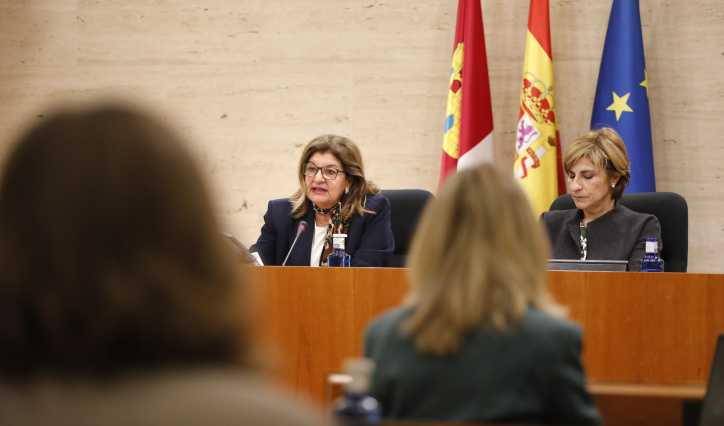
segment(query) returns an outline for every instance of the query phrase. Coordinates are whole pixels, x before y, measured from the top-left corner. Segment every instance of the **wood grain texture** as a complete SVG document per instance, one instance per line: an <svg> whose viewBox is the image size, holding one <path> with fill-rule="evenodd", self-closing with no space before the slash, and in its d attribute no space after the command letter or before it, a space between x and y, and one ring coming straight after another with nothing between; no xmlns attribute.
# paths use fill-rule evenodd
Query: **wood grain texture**
<svg viewBox="0 0 724 426"><path fill-rule="evenodd" d="M400 269L368 269L375 274L359 274L360 268L253 267L249 267L253 280L264 294L258 300L256 325L263 343L278 356L274 372L285 383L298 392L310 394L320 402L324 399L325 379L329 373L341 370L344 359L361 355L362 349L362 331L368 321L376 315L400 302L406 283Z"/></svg>
<svg viewBox="0 0 724 426"><path fill-rule="evenodd" d="M614 272L607 273L557 272L550 271L549 276L549 288L561 303L571 307L571 317L580 322L584 329L586 367L591 378L642 383L701 383L706 382L717 333L724 330L724 312L707 309L711 303L708 292L720 292L724 285L724 276L701 274L654 274Z"/></svg>
<svg viewBox="0 0 724 426"><path fill-rule="evenodd" d="M584 329L584 362L591 387L608 424L676 424L675 419L681 419L683 401L702 399L717 335L724 330L724 312L716 307L724 289L724 275L663 273L589 272L549 271L549 289L559 303L569 307L571 319L579 323ZM365 325L378 314L400 303L408 289L405 269L357 268L245 267L256 288L265 295L257 300L257 329L265 344L279 355L274 372L281 382L321 403L325 400L325 379L329 373L340 371L345 358L359 356L362 351L362 338Z"/></svg>

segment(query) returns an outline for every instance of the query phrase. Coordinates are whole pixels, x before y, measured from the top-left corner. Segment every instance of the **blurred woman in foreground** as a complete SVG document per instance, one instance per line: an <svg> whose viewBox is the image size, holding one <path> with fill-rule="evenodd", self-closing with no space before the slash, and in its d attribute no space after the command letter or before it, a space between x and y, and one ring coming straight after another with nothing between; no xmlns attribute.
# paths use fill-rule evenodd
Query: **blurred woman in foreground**
<svg viewBox="0 0 724 426"><path fill-rule="evenodd" d="M408 262L411 289L403 306L386 313L369 325L365 337L365 355L376 362L371 394L383 404L383 414L386 418L461 422L479 422L544 423L562 425L596 425L600 423L597 411L585 387L585 376L581 361L581 332L579 327L562 319L562 308L554 303L545 287L548 242L517 182L490 164L477 169L462 171L450 178L437 198L426 208L416 233Z"/></svg>
<svg viewBox="0 0 724 426"><path fill-rule="evenodd" d="M243 283L220 236L209 196L195 162L174 134L148 116L123 107L107 106L83 110L58 112L45 119L18 142L10 154L0 182L0 411L3 423L15 425L162 425L193 424L318 425L318 419L272 393L260 379L251 374L253 346Z"/></svg>

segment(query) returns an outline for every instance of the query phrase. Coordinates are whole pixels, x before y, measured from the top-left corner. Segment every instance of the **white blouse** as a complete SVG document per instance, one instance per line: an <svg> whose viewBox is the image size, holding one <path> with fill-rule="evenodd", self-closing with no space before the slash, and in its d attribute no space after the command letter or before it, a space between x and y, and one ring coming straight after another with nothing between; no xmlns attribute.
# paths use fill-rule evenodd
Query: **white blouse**
<svg viewBox="0 0 724 426"><path fill-rule="evenodd" d="M324 247L324 243L326 238L328 227L320 227L315 224L313 242L311 250L310 261L310 266L315 267L319 267L321 262L322 251Z"/></svg>

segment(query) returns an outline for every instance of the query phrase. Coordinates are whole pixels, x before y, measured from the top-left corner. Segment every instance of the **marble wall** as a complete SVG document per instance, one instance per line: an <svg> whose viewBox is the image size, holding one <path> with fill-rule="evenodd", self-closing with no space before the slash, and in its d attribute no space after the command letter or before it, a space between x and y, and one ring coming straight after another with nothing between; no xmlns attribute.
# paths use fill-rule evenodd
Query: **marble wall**
<svg viewBox="0 0 724 426"><path fill-rule="evenodd" d="M249 245L257 238L268 199L289 196L296 188L295 167L304 144L321 133L338 133L356 140L363 150L368 176L384 188L421 188L436 192L440 165L443 125L457 5L456 0L243 0L0 0L0 158L18 133L43 117L57 104L82 104L119 97L139 105L148 105L190 139L213 189L224 228ZM724 272L724 264L716 260L724 251L724 227L719 220L724 203L724 144L717 141L724 132L724 2L717 0L668 1L640 0L653 126L653 139L658 190L679 192L689 201L690 272ZM551 0L550 7L557 109L563 147L588 128L611 0ZM482 0L494 114L497 163L512 169L529 0Z"/></svg>

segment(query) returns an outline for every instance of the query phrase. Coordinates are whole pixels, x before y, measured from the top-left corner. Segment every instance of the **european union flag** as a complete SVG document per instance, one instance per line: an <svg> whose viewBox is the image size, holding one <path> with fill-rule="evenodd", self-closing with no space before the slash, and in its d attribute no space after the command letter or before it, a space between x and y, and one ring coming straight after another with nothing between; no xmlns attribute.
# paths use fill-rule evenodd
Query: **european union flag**
<svg viewBox="0 0 724 426"><path fill-rule="evenodd" d="M656 192L652 146L651 125L648 96L648 83L646 70L638 0L614 0L609 21L601 63L590 128L612 127L620 134L626 146L631 164L631 178L626 192Z"/></svg>

